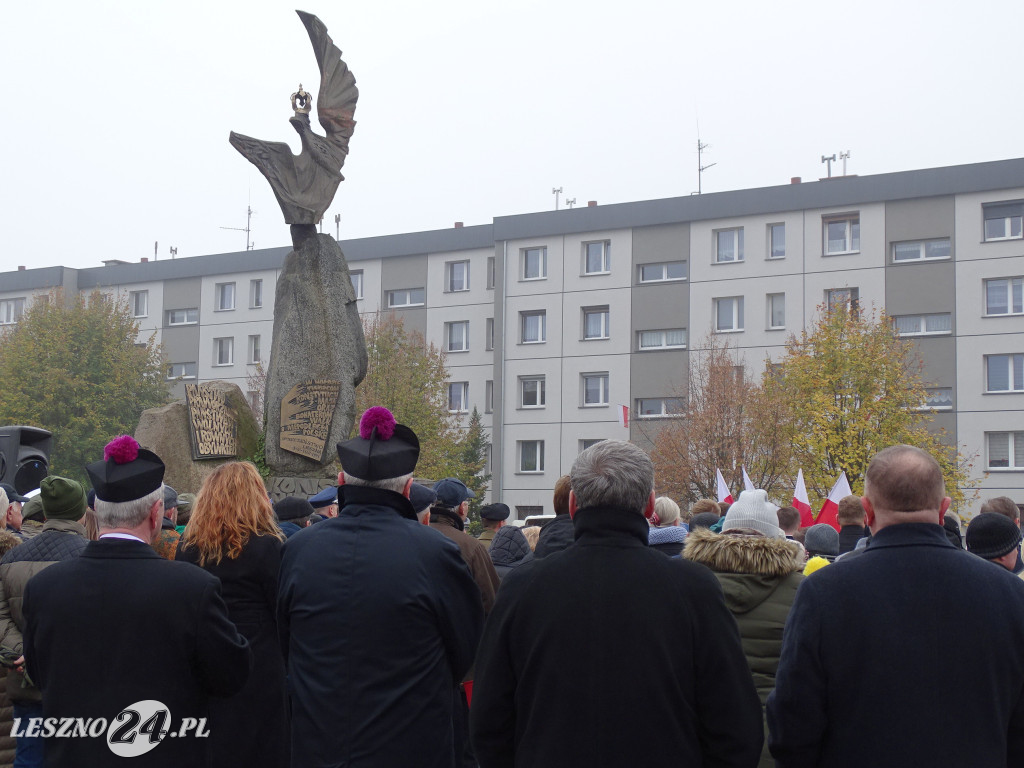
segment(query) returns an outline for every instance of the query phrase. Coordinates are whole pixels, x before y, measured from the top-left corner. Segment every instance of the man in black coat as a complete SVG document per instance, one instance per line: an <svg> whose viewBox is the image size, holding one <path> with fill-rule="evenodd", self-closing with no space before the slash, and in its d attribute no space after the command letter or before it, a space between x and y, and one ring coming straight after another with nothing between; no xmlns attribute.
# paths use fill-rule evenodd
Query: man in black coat
<svg viewBox="0 0 1024 768"><path fill-rule="evenodd" d="M736 624L725 604L721 587L711 571L695 563L671 559L647 546L648 520L654 508L653 465L645 452L627 442L603 441L581 453L572 467L569 506L575 525L575 545L519 567L505 577L477 656L477 676L470 715L473 744L481 768L562 768L566 766L643 766L647 768L690 766L757 766L763 740L761 705L742 649Z"/></svg>
<svg viewBox="0 0 1024 768"><path fill-rule="evenodd" d="M42 691L44 718L104 719L108 728L92 727L88 736L46 737L43 750L46 766L98 766L115 764L121 756L132 757L131 766L157 767L210 766L208 740L201 737L198 720L206 717L209 696L234 694L246 682L251 662L249 646L229 619L217 579L196 567L159 558L148 542L159 532L163 515L163 464L155 454L139 448L133 439L124 435L108 445L104 460L86 467L97 493L96 513L101 539L89 543L78 558L54 564L29 580L22 600L25 617L24 649L27 671ZM189 717L189 733L182 730Z"/></svg>
<svg viewBox="0 0 1024 768"><path fill-rule="evenodd" d="M453 713L458 684L473 660L484 619L480 593L456 545L418 520L409 497L419 446L415 434L382 408L371 408L361 419L360 436L338 445L344 487L340 515L294 535L284 544L279 583L279 628L287 658L292 710L292 765L301 768L368 766L375 768L454 768Z"/></svg>
<svg viewBox="0 0 1024 768"><path fill-rule="evenodd" d="M945 537L941 522L951 499L945 496L942 472L934 457L912 446L898 445L879 452L866 471L863 506L873 537L857 558L846 558L802 581L785 629L776 686L767 703L771 752L780 768L904 768L908 765L989 768L1024 765L1024 653L1024 586L1014 574L953 547ZM950 649L967 649L952 666L948 662ZM949 734L966 734L967 738L949 738Z"/></svg>

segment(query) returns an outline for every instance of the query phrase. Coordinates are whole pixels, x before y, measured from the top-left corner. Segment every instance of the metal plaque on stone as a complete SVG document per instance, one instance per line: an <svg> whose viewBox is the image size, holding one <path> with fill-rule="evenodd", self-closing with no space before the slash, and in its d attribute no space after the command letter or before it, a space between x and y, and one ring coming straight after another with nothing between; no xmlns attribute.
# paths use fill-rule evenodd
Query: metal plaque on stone
<svg viewBox="0 0 1024 768"><path fill-rule="evenodd" d="M295 385L281 401L280 418L280 445L281 449L318 461L322 460L324 450L330 431L331 422L338 399L341 385L339 381L310 379Z"/></svg>
<svg viewBox="0 0 1024 768"><path fill-rule="evenodd" d="M237 424L234 414L229 406L225 393L203 385L193 383L185 385L186 402L188 408L193 460L232 457L237 456Z"/></svg>

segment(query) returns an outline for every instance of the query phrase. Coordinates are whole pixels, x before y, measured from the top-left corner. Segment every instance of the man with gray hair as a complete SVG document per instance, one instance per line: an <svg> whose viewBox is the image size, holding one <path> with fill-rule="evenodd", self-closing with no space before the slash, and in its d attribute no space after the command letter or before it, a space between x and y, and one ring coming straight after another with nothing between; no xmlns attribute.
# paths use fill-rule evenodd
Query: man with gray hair
<svg viewBox="0 0 1024 768"><path fill-rule="evenodd" d="M671 559L647 546L648 521L655 507L653 464L643 450L623 441L603 441L580 453L571 470L569 504L577 538L573 546L515 569L505 578L481 642L470 718L473 742L480 768L503 766L638 765L647 768L676 768L683 765L756 766L763 739L761 706L741 645L737 627L724 602L721 586L710 570L691 562Z"/></svg>
<svg viewBox="0 0 1024 768"><path fill-rule="evenodd" d="M910 445L896 445L878 452L866 470L862 504L872 537L862 554L823 569L802 582L787 621L775 688L767 700L770 749L778 768L903 768L907 766L1024 766L1024 656L1016 651L1024 645L1024 591L1017 576L951 546L941 525L952 500L945 493L942 469L931 455ZM983 632L985 649L963 654L951 668L949 649L976 647ZM971 734L968 739L942 738L942 734Z"/></svg>
<svg viewBox="0 0 1024 768"><path fill-rule="evenodd" d="M24 655L28 673L41 690L44 718L102 718L113 728L120 722L124 741L108 744L105 731L79 738L47 738L44 744L45 764L55 766L109 765L124 742L139 750L126 756L148 754L139 764L154 766L208 765L210 739L197 737L195 723L208 716L208 697L232 695L243 687L252 664L249 646L229 618L217 578L190 564L164 560L149 546L163 518L163 462L128 436L119 437L106 446L104 460L85 467L95 489L99 540L88 542L78 557L51 565L28 580L24 593ZM158 708L142 715L132 707L155 700ZM85 493L77 506L69 507L68 515L85 514ZM163 709L164 718L140 722ZM33 723L21 723L18 727L32 729ZM193 732L182 731L189 722Z"/></svg>

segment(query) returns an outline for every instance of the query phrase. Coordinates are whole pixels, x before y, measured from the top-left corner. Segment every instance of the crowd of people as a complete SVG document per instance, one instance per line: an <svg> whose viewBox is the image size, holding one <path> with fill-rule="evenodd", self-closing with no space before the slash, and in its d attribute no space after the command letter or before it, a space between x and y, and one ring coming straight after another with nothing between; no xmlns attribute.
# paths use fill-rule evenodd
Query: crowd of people
<svg viewBox="0 0 1024 768"><path fill-rule="evenodd" d="M339 483L309 498L286 497L273 504L254 464L230 460L216 468L193 496L164 484L165 463L128 436L117 437L86 470L92 489L66 477L47 476L32 499L0 485L0 659L9 671L0 684L0 720L9 699L14 741L0 737L0 766L109 766L114 755L131 754L138 766L537 768L579 765L612 766L992 766L1024 766L1024 659L1015 651L1024 639L1024 583L1019 507L1007 497L989 499L963 535L933 456L910 445L891 446L870 459L862 494L840 501L837 528L822 524L801 528L798 510L773 504L764 490L745 490L731 505L704 498L686 508L655 493L654 467L646 453L628 442L604 441L583 451L553 491L554 518L539 526L510 525L511 509L498 501L481 507L482 534L468 534L472 490L458 477L424 485L412 480L421 448L417 436L382 407L364 413L357 437L338 444ZM66 738L30 724L80 722Z"/></svg>

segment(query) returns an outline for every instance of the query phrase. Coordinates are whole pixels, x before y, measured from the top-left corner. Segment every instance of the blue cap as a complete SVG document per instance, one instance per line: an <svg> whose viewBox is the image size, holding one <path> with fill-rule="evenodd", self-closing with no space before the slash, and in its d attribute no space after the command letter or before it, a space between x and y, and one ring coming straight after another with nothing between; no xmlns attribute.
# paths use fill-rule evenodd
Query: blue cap
<svg viewBox="0 0 1024 768"><path fill-rule="evenodd" d="M309 503L315 508L318 509L337 503L338 491L337 486L330 486L322 490L308 499Z"/></svg>
<svg viewBox="0 0 1024 768"><path fill-rule="evenodd" d="M435 483L433 489L437 496L437 501L446 507L455 508L468 499L475 498L475 493L470 489L461 481L455 478L446 478Z"/></svg>
<svg viewBox="0 0 1024 768"><path fill-rule="evenodd" d="M434 491L424 485L414 482L410 488L410 496L409 498L414 510L417 514L427 510L435 501L437 497Z"/></svg>

